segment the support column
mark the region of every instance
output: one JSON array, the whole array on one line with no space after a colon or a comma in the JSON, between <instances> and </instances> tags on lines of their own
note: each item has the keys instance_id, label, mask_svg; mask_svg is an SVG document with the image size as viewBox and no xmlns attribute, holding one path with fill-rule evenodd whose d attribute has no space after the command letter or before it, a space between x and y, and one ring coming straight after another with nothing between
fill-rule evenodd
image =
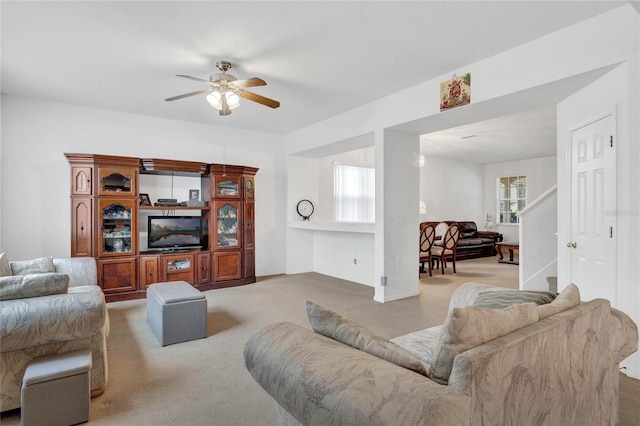
<instances>
[{"instance_id":1,"label":"support column","mask_svg":"<svg viewBox=\"0 0 640 426\"><path fill-rule=\"evenodd\" d=\"M419 258L419 156L420 144L418 135L404 133L392 130L379 130L375 132L376 206L375 237L375 301L385 302L418 295L419 289L418 262Z\"/></svg>"}]
</instances>

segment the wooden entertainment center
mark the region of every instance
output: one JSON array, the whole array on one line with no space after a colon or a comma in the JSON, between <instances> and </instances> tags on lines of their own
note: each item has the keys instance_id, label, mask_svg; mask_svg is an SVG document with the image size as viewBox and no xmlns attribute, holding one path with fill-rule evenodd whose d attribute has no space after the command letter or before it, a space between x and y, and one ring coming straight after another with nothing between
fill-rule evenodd
<instances>
[{"instance_id":1,"label":"wooden entertainment center","mask_svg":"<svg viewBox=\"0 0 640 426\"><path fill-rule=\"evenodd\" d=\"M253 167L213 164L185 161L114 156L108 155L66 153L71 169L71 257L96 257L98 272L98 280L108 302L146 297L146 286L157 282L185 281L202 290L250 284L255 282L255 248L254 244L255 190L254 177L259 169ZM146 215L161 215L169 218L177 214L199 215L201 219L201 245L197 248L181 248L174 250L141 250L141 228L147 223L140 218ZM171 176L172 186L174 176L190 178L199 185L202 203L190 202L186 205L140 205L140 179L149 176Z\"/></svg>"}]
</instances>

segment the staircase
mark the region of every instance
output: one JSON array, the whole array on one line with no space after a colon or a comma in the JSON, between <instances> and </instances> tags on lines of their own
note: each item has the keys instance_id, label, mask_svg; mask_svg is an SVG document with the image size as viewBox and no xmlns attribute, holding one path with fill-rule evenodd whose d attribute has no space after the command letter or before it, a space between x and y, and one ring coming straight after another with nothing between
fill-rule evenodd
<instances>
[{"instance_id":1,"label":"staircase","mask_svg":"<svg viewBox=\"0 0 640 426\"><path fill-rule=\"evenodd\" d=\"M519 254L519 288L525 290L538 290L545 291L550 289L552 282L546 278L557 277L557 185L554 185L520 211L518 215L520 219L519 236L520 249Z\"/></svg>"}]
</instances>

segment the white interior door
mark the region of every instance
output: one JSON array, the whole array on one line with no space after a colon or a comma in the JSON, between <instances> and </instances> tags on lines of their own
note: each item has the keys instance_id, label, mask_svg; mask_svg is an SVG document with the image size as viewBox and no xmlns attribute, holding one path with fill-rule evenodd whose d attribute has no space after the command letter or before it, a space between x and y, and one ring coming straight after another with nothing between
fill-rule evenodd
<instances>
[{"instance_id":1,"label":"white interior door","mask_svg":"<svg viewBox=\"0 0 640 426\"><path fill-rule=\"evenodd\" d=\"M571 239L567 244L567 250L571 250L570 282L576 284L580 290L582 300L590 300L594 298L607 298L615 305L611 295L615 295L616 277L616 243L615 215L616 209L615 170L615 115L610 113L571 131Z\"/></svg>"}]
</instances>

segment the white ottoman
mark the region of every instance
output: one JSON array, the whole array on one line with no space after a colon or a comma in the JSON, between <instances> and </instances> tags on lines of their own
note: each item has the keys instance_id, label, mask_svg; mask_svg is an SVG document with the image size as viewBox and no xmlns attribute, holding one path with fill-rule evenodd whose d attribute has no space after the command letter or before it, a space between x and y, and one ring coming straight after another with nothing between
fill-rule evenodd
<instances>
[{"instance_id":1,"label":"white ottoman","mask_svg":"<svg viewBox=\"0 0 640 426\"><path fill-rule=\"evenodd\" d=\"M182 281L152 284L147 289L147 321L162 346L207 337L207 303L204 294L186 282Z\"/></svg>"},{"instance_id":2,"label":"white ottoman","mask_svg":"<svg viewBox=\"0 0 640 426\"><path fill-rule=\"evenodd\" d=\"M92 364L92 356L89 348L55 355L36 358L32 360L25 371L21 393L21 425L73 425L89 421L90 410L90 371Z\"/></svg>"}]
</instances>

